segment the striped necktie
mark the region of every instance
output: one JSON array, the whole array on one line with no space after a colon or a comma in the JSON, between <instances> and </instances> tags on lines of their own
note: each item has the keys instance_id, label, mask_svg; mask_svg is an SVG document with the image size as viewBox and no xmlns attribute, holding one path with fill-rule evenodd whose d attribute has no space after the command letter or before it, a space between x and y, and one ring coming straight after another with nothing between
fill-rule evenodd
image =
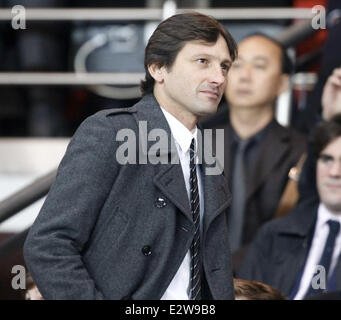
<instances>
[{"instance_id":1,"label":"striped necktie","mask_svg":"<svg viewBox=\"0 0 341 320\"><path fill-rule=\"evenodd\" d=\"M191 277L190 281L191 289L190 294L191 300L201 300L201 279L200 244L200 204L199 197L197 176L195 158L195 141L193 137L190 148L190 198L191 210L195 229L194 236L191 246Z\"/></svg>"}]
</instances>

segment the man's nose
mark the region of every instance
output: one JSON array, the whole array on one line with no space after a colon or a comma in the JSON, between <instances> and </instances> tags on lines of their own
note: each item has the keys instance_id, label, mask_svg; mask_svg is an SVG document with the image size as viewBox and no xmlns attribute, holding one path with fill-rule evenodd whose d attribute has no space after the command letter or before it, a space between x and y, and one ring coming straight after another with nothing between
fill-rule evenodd
<instances>
[{"instance_id":1,"label":"man's nose","mask_svg":"<svg viewBox=\"0 0 341 320\"><path fill-rule=\"evenodd\" d=\"M243 81L250 81L252 77L252 72L251 68L248 64L244 64L240 69L239 71L240 73L240 80Z\"/></svg>"},{"instance_id":2,"label":"man's nose","mask_svg":"<svg viewBox=\"0 0 341 320\"><path fill-rule=\"evenodd\" d=\"M209 82L214 84L219 87L220 86L226 81L226 75L220 65L219 67L212 67L211 69Z\"/></svg>"}]
</instances>

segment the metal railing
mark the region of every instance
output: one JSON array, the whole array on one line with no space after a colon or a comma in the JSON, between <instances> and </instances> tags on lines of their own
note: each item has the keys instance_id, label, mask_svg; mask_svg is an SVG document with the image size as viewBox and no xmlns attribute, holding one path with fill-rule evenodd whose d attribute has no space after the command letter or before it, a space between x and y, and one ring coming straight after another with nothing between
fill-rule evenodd
<instances>
[{"instance_id":1,"label":"metal railing","mask_svg":"<svg viewBox=\"0 0 341 320\"><path fill-rule=\"evenodd\" d=\"M279 41L286 47L290 47L296 45L305 39L306 39L318 31L319 30L313 28L310 20L306 21L301 21L294 24L289 27L277 35L276 38Z\"/></svg>"},{"instance_id":2,"label":"metal railing","mask_svg":"<svg viewBox=\"0 0 341 320\"><path fill-rule=\"evenodd\" d=\"M23 247L25 241L30 228L27 229L19 233L14 235L0 243L0 261L3 259L7 258L10 254L18 250Z\"/></svg>"},{"instance_id":3,"label":"metal railing","mask_svg":"<svg viewBox=\"0 0 341 320\"><path fill-rule=\"evenodd\" d=\"M130 90L128 96L132 95L136 98L141 95L137 86L144 77L144 73L98 73L93 72L89 73L69 72L0 72L0 85L31 85L48 86L59 85L74 86L127 85L136 86L133 88L125 88L120 91L123 93L124 89ZM292 26L278 35L278 40L288 47L296 44L316 32L311 26L311 20L314 15L310 8L293 8L284 7L280 8L193 8L183 9L179 8L175 9L176 13L195 11L212 16L219 20L273 20L282 19L286 20L297 19L304 20L299 23ZM165 14L165 10L161 8L104 8L106 9L86 8L56 8L52 9L46 8L27 8L25 11L25 17L27 21L132 21L158 21L162 20ZM14 18L10 7L5 9L0 9L0 21L8 21Z\"/></svg>"},{"instance_id":4,"label":"metal railing","mask_svg":"<svg viewBox=\"0 0 341 320\"><path fill-rule=\"evenodd\" d=\"M75 72L6 72L0 72L0 85L38 85L42 86L51 85L66 85L70 86L95 85L131 85L138 86L140 82L144 77L145 73L103 73L91 72L87 73ZM277 35L276 39L282 43L286 47L294 46L318 31L311 27L311 20L308 21L302 21L289 27L285 30Z\"/></svg>"},{"instance_id":5,"label":"metal railing","mask_svg":"<svg viewBox=\"0 0 341 320\"><path fill-rule=\"evenodd\" d=\"M0 72L0 85L76 85L74 86L83 85L98 85L102 84L117 85L138 85L144 77L144 73L100 73L90 72L88 73L56 72Z\"/></svg>"},{"instance_id":6,"label":"metal railing","mask_svg":"<svg viewBox=\"0 0 341 320\"><path fill-rule=\"evenodd\" d=\"M0 202L0 223L1 223L14 215L21 210L25 208L41 198L47 194L50 187L55 179L57 170L56 169L43 176L27 186L15 193L11 196Z\"/></svg>"},{"instance_id":7,"label":"metal railing","mask_svg":"<svg viewBox=\"0 0 341 320\"><path fill-rule=\"evenodd\" d=\"M45 196L48 192L56 177L57 169L55 169L38 179L7 198L0 202L0 223L10 218L22 210L35 202ZM4 258L8 255L15 250L19 249L23 244L27 235L29 229L27 229L13 236L12 236L4 241L0 244L0 260Z\"/></svg>"},{"instance_id":8,"label":"metal railing","mask_svg":"<svg viewBox=\"0 0 341 320\"><path fill-rule=\"evenodd\" d=\"M54 9L40 8L26 8L25 15L27 21L48 21L50 20L57 21L125 21L129 20L136 21L149 21L162 20L164 11L158 8L112 8L98 9L94 8L90 9L86 8L58 8ZM281 19L285 20L298 19L311 19L314 15L311 9L307 8L293 8L284 7L280 8L187 8L185 9L177 8L175 13L181 13L195 11L214 17L219 20L274 20ZM11 12L12 8L0 9L0 20L4 21L11 20L15 15Z\"/></svg>"}]
</instances>

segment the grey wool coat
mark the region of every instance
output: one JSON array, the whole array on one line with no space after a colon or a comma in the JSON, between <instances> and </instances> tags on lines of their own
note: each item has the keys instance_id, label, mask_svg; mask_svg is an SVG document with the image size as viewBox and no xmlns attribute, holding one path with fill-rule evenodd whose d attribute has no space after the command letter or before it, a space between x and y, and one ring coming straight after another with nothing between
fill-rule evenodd
<instances>
[{"instance_id":1,"label":"grey wool coat","mask_svg":"<svg viewBox=\"0 0 341 320\"><path fill-rule=\"evenodd\" d=\"M137 104L129 108L115 109L101 111L86 119L75 133L59 166L56 179L38 216L30 230L24 246L24 255L29 271L45 299L160 299L177 271L191 245L194 229L181 164L120 164L115 156L120 144L116 135L120 129L129 129L142 141L147 138L139 136L139 122L147 123L148 132L155 128L161 128L171 135L169 126L154 96L150 94L141 99ZM226 226L226 212L231 197L223 175L204 175L206 165L202 163L204 192L204 221L202 245L204 277L209 299L234 299L230 254ZM137 160L145 150L137 145ZM161 150L162 157L168 150Z\"/></svg>"}]
</instances>

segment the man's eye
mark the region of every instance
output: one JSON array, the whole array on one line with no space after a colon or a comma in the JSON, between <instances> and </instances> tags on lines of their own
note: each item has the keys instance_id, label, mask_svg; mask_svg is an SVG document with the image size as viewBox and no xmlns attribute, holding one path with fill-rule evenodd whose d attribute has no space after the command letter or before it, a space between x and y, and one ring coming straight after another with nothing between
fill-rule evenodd
<instances>
[{"instance_id":1,"label":"man's eye","mask_svg":"<svg viewBox=\"0 0 341 320\"><path fill-rule=\"evenodd\" d=\"M320 161L324 163L329 163L333 161L333 158L325 155L321 155L319 158Z\"/></svg>"},{"instance_id":2,"label":"man's eye","mask_svg":"<svg viewBox=\"0 0 341 320\"><path fill-rule=\"evenodd\" d=\"M208 62L207 59L201 58L197 60L199 61L198 62L202 64L206 64Z\"/></svg>"},{"instance_id":3,"label":"man's eye","mask_svg":"<svg viewBox=\"0 0 341 320\"><path fill-rule=\"evenodd\" d=\"M266 67L263 65L255 65L255 68L260 70L264 70Z\"/></svg>"},{"instance_id":4,"label":"man's eye","mask_svg":"<svg viewBox=\"0 0 341 320\"><path fill-rule=\"evenodd\" d=\"M227 71L229 70L230 66L225 64L222 64L221 66L222 70Z\"/></svg>"}]
</instances>

